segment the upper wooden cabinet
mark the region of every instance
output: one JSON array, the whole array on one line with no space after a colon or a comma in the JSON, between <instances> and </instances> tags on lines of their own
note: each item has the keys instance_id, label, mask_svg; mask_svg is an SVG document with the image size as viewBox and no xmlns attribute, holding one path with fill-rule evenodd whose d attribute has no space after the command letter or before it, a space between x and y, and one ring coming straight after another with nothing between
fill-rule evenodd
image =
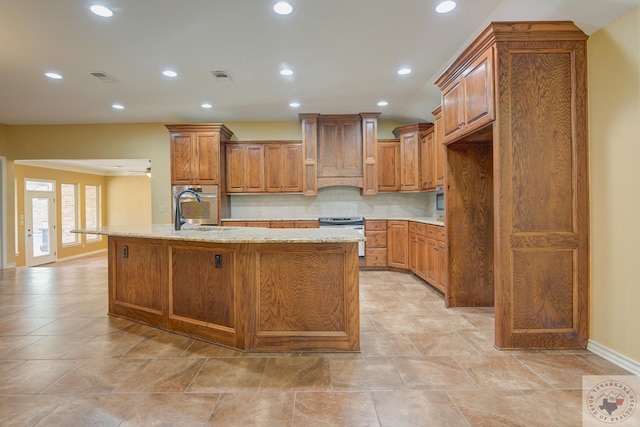
<instances>
[{"instance_id":1,"label":"upper wooden cabinet","mask_svg":"<svg viewBox=\"0 0 640 427\"><path fill-rule=\"evenodd\" d=\"M433 127L432 130L421 133L420 138L420 151L419 149L420 160L419 164L420 168L420 191L434 190L436 185L436 164L437 160L436 155L436 148Z\"/></svg>"},{"instance_id":2,"label":"upper wooden cabinet","mask_svg":"<svg viewBox=\"0 0 640 427\"><path fill-rule=\"evenodd\" d=\"M541 22L495 22L490 24L451 65L436 82L442 91L444 132L446 147L446 258L449 265L445 301L448 306L495 306L495 343L498 348L557 348L586 347L589 336L589 234L587 106L587 37L572 21Z\"/></svg>"},{"instance_id":3,"label":"upper wooden cabinet","mask_svg":"<svg viewBox=\"0 0 640 427\"><path fill-rule=\"evenodd\" d=\"M229 140L233 133L222 124L191 124L187 125L165 125L170 133L171 185L186 185L190 184L215 185L220 184L220 142Z\"/></svg>"},{"instance_id":4,"label":"upper wooden cabinet","mask_svg":"<svg viewBox=\"0 0 640 427\"><path fill-rule=\"evenodd\" d=\"M251 193L264 192L264 144L242 143L226 144L226 157L227 193Z\"/></svg>"},{"instance_id":5,"label":"upper wooden cabinet","mask_svg":"<svg viewBox=\"0 0 640 427\"><path fill-rule=\"evenodd\" d=\"M226 160L227 193L259 193L264 192L279 193L302 192L302 144L297 141L244 141L242 142L228 143L225 148Z\"/></svg>"},{"instance_id":6,"label":"upper wooden cabinet","mask_svg":"<svg viewBox=\"0 0 640 427\"><path fill-rule=\"evenodd\" d=\"M319 188L331 186L353 186L361 188L363 195L377 195L377 152L376 148L377 134L377 119L380 113L360 113L362 114L341 115L299 114L302 123L303 171L303 195L315 196Z\"/></svg>"},{"instance_id":7,"label":"upper wooden cabinet","mask_svg":"<svg viewBox=\"0 0 640 427\"><path fill-rule=\"evenodd\" d=\"M377 157L378 190L381 192L396 192L400 190L400 144L398 139L383 139L378 141L377 148L378 152Z\"/></svg>"},{"instance_id":8,"label":"upper wooden cabinet","mask_svg":"<svg viewBox=\"0 0 640 427\"><path fill-rule=\"evenodd\" d=\"M420 153L421 137L427 133L432 132L433 123L418 123L399 127L393 130L394 136L399 137L400 151L400 159L399 163L400 171L400 191L417 191L421 190L421 183L420 179L421 173L420 167L421 167Z\"/></svg>"},{"instance_id":9,"label":"upper wooden cabinet","mask_svg":"<svg viewBox=\"0 0 640 427\"><path fill-rule=\"evenodd\" d=\"M455 140L478 129L494 120L494 96L493 47L488 47L464 66L454 79L447 81L442 87L443 142L447 143Z\"/></svg>"},{"instance_id":10,"label":"upper wooden cabinet","mask_svg":"<svg viewBox=\"0 0 640 427\"><path fill-rule=\"evenodd\" d=\"M435 186L444 185L444 179L445 171L444 173L445 153L443 139L443 130L442 111L440 106L435 110L433 111L434 119L434 126L433 141L435 148Z\"/></svg>"},{"instance_id":11,"label":"upper wooden cabinet","mask_svg":"<svg viewBox=\"0 0 640 427\"><path fill-rule=\"evenodd\" d=\"M302 192L302 143L271 143L265 145L265 188L267 192Z\"/></svg>"}]
</instances>

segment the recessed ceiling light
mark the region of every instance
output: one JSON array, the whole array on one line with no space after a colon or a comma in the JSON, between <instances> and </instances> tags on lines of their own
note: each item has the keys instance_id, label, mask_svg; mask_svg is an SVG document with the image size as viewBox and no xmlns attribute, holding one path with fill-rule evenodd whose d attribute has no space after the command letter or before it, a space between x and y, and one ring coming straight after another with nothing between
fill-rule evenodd
<instances>
[{"instance_id":1,"label":"recessed ceiling light","mask_svg":"<svg viewBox=\"0 0 640 427\"><path fill-rule=\"evenodd\" d=\"M380 101L376 104L379 106L387 106L388 104L388 102L386 101Z\"/></svg>"},{"instance_id":2,"label":"recessed ceiling light","mask_svg":"<svg viewBox=\"0 0 640 427\"><path fill-rule=\"evenodd\" d=\"M165 70L161 73L165 76L168 77L177 77L178 75L178 73L172 70Z\"/></svg>"},{"instance_id":3,"label":"recessed ceiling light","mask_svg":"<svg viewBox=\"0 0 640 427\"><path fill-rule=\"evenodd\" d=\"M208 103L203 103L202 105L201 103L201 108L207 109L211 109L212 108L212 104Z\"/></svg>"},{"instance_id":4,"label":"recessed ceiling light","mask_svg":"<svg viewBox=\"0 0 640 427\"><path fill-rule=\"evenodd\" d=\"M92 5L90 8L91 12L92 12L97 15L103 17L110 17L114 14L113 13L110 9L104 6L100 5Z\"/></svg>"},{"instance_id":5,"label":"recessed ceiling light","mask_svg":"<svg viewBox=\"0 0 640 427\"><path fill-rule=\"evenodd\" d=\"M435 9L437 13L446 13L450 12L456 8L456 2L452 0L444 0L446 1L441 1L436 7Z\"/></svg>"},{"instance_id":6,"label":"recessed ceiling light","mask_svg":"<svg viewBox=\"0 0 640 427\"><path fill-rule=\"evenodd\" d=\"M113 109L122 110L125 108L122 104L112 104L112 107Z\"/></svg>"},{"instance_id":7,"label":"recessed ceiling light","mask_svg":"<svg viewBox=\"0 0 640 427\"><path fill-rule=\"evenodd\" d=\"M287 15L291 13L293 9L291 5L288 2L284 1L279 1L273 6L273 10L277 13L281 15Z\"/></svg>"},{"instance_id":8,"label":"recessed ceiling light","mask_svg":"<svg viewBox=\"0 0 640 427\"><path fill-rule=\"evenodd\" d=\"M397 74L402 75L406 75L411 73L413 71L409 68L402 68L397 71Z\"/></svg>"},{"instance_id":9,"label":"recessed ceiling light","mask_svg":"<svg viewBox=\"0 0 640 427\"><path fill-rule=\"evenodd\" d=\"M290 76L294 74L293 70L287 68L280 70L280 74L284 76Z\"/></svg>"},{"instance_id":10,"label":"recessed ceiling light","mask_svg":"<svg viewBox=\"0 0 640 427\"><path fill-rule=\"evenodd\" d=\"M44 75L49 78L52 79L62 79L63 77L59 73L53 72L45 72Z\"/></svg>"},{"instance_id":11,"label":"recessed ceiling light","mask_svg":"<svg viewBox=\"0 0 640 427\"><path fill-rule=\"evenodd\" d=\"M300 103L296 102L293 102L289 103L289 106L293 108L295 108L300 107Z\"/></svg>"}]
</instances>

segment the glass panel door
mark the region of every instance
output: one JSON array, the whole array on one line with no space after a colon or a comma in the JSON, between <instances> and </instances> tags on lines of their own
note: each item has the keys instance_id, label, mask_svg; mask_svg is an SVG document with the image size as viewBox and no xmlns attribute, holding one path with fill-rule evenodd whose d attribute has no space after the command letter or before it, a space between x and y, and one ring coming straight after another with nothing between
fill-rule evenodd
<instances>
[{"instance_id":1,"label":"glass panel door","mask_svg":"<svg viewBox=\"0 0 640 427\"><path fill-rule=\"evenodd\" d=\"M25 191L25 230L26 234L25 243L25 261L27 266L33 266L56 261L56 239L55 198L53 192L43 191Z\"/></svg>"}]
</instances>

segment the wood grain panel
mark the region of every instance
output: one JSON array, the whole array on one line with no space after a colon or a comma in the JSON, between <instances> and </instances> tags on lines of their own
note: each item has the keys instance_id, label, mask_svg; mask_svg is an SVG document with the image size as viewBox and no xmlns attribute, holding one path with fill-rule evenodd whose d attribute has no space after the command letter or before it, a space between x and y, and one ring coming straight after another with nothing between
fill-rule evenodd
<instances>
[{"instance_id":1,"label":"wood grain panel","mask_svg":"<svg viewBox=\"0 0 640 427\"><path fill-rule=\"evenodd\" d=\"M171 163L172 183L177 185L191 182L192 173L191 168L192 146L192 134L171 134Z\"/></svg>"},{"instance_id":2,"label":"wood grain panel","mask_svg":"<svg viewBox=\"0 0 640 427\"><path fill-rule=\"evenodd\" d=\"M233 253L226 249L197 247L193 248L174 246L171 249L171 272L169 308L170 316L184 317L230 328L235 328L236 320L236 292L233 274L234 264ZM218 254L222 260L222 268L216 268L215 258Z\"/></svg>"},{"instance_id":3,"label":"wood grain panel","mask_svg":"<svg viewBox=\"0 0 640 427\"><path fill-rule=\"evenodd\" d=\"M291 253L270 251L261 253L259 260L259 282L258 287L259 297L258 326L260 333L277 332L345 331L345 299L344 254L340 253Z\"/></svg>"},{"instance_id":4,"label":"wood grain panel","mask_svg":"<svg viewBox=\"0 0 640 427\"><path fill-rule=\"evenodd\" d=\"M206 135L194 134L195 141L194 142L196 148L197 166L195 173L195 179L202 184L208 184L213 185L218 184L219 164L219 159L220 155L219 150L219 135Z\"/></svg>"},{"instance_id":5,"label":"wood grain panel","mask_svg":"<svg viewBox=\"0 0 640 427\"><path fill-rule=\"evenodd\" d=\"M509 77L511 84L510 108L513 125L511 129L513 167L513 233L543 231L547 232L574 231L573 218L573 206L575 202L573 188L575 167L573 167L572 108L571 54L567 52L561 53L520 52L516 51L510 55Z\"/></svg>"},{"instance_id":6,"label":"wood grain panel","mask_svg":"<svg viewBox=\"0 0 640 427\"><path fill-rule=\"evenodd\" d=\"M513 328L516 333L520 328L530 333L534 330L552 330L565 329L573 331L575 323L575 292L576 286L574 274L574 261L575 250L522 250L513 252L513 301L512 308ZM573 282L574 286L566 286Z\"/></svg>"},{"instance_id":7,"label":"wood grain panel","mask_svg":"<svg viewBox=\"0 0 640 427\"><path fill-rule=\"evenodd\" d=\"M387 236L388 264L389 266L403 269L407 269L409 252L408 247L408 221L387 221Z\"/></svg>"},{"instance_id":8,"label":"wood grain panel","mask_svg":"<svg viewBox=\"0 0 640 427\"><path fill-rule=\"evenodd\" d=\"M339 139L341 135L338 121L320 120L318 127L318 138L319 142L318 153L318 176L340 176L340 168L339 157L342 153Z\"/></svg>"},{"instance_id":9,"label":"wood grain panel","mask_svg":"<svg viewBox=\"0 0 640 427\"><path fill-rule=\"evenodd\" d=\"M352 121L344 121L342 124L342 143L341 147L342 153L342 172L343 176L363 176L363 170L362 166L363 162L362 131L362 125L360 120L354 120Z\"/></svg>"},{"instance_id":10,"label":"wood grain panel","mask_svg":"<svg viewBox=\"0 0 640 427\"><path fill-rule=\"evenodd\" d=\"M318 151L318 126L317 122L319 114L300 114L299 117L302 123L303 168L303 183L302 190L304 196L316 196L318 189L317 177L318 171L317 172L318 163L317 159Z\"/></svg>"},{"instance_id":11,"label":"wood grain panel","mask_svg":"<svg viewBox=\"0 0 640 427\"><path fill-rule=\"evenodd\" d=\"M387 231L370 231L366 230L366 248L387 248Z\"/></svg>"},{"instance_id":12,"label":"wood grain panel","mask_svg":"<svg viewBox=\"0 0 640 427\"><path fill-rule=\"evenodd\" d=\"M161 262L163 258L163 247L161 243L152 241L138 241L122 239L113 241L112 248L113 255L116 260L116 276L112 297L115 303L128 305L143 310L148 310L158 313L163 313L163 288L166 283ZM123 257L126 246L127 258Z\"/></svg>"},{"instance_id":13,"label":"wood grain panel","mask_svg":"<svg viewBox=\"0 0 640 427\"><path fill-rule=\"evenodd\" d=\"M449 247L447 289L445 304L449 306L492 306L494 302L494 272L493 268L494 252L493 162L492 146L490 142L469 144L453 144L447 146L447 166L448 172L445 208L447 241Z\"/></svg>"},{"instance_id":14,"label":"wood grain panel","mask_svg":"<svg viewBox=\"0 0 640 427\"><path fill-rule=\"evenodd\" d=\"M362 166L363 174L363 184L362 195L376 195L378 191L377 149L377 119L380 113L360 113L362 124L362 140L363 162Z\"/></svg>"},{"instance_id":15,"label":"wood grain panel","mask_svg":"<svg viewBox=\"0 0 640 427\"><path fill-rule=\"evenodd\" d=\"M378 183L378 187L379 191L400 191L400 149L399 140L385 140L378 142L378 163L377 167Z\"/></svg>"}]
</instances>

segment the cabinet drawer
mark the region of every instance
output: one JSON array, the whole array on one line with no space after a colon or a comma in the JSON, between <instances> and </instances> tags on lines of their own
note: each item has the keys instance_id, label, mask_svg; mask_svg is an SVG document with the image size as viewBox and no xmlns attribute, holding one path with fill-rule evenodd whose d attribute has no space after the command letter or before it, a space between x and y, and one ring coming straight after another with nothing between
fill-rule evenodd
<instances>
[{"instance_id":1,"label":"cabinet drawer","mask_svg":"<svg viewBox=\"0 0 640 427\"><path fill-rule=\"evenodd\" d=\"M295 228L319 228L319 225L317 220L296 220L295 223Z\"/></svg>"},{"instance_id":2,"label":"cabinet drawer","mask_svg":"<svg viewBox=\"0 0 640 427\"><path fill-rule=\"evenodd\" d=\"M295 228L295 222L291 220L284 220L280 221L271 221L270 223L270 227L273 228Z\"/></svg>"},{"instance_id":3,"label":"cabinet drawer","mask_svg":"<svg viewBox=\"0 0 640 427\"><path fill-rule=\"evenodd\" d=\"M437 240L443 242L445 241L445 227L438 227L438 236Z\"/></svg>"},{"instance_id":4,"label":"cabinet drawer","mask_svg":"<svg viewBox=\"0 0 640 427\"><path fill-rule=\"evenodd\" d=\"M422 223L414 222L409 222L409 233L412 233L417 234L423 236L427 236L427 225Z\"/></svg>"},{"instance_id":5,"label":"cabinet drawer","mask_svg":"<svg viewBox=\"0 0 640 427\"><path fill-rule=\"evenodd\" d=\"M247 227L260 227L269 228L270 226L270 222L268 221L247 221L246 224Z\"/></svg>"},{"instance_id":6,"label":"cabinet drawer","mask_svg":"<svg viewBox=\"0 0 640 427\"><path fill-rule=\"evenodd\" d=\"M387 225L385 220L366 220L365 223L365 230L368 231L386 231Z\"/></svg>"},{"instance_id":7,"label":"cabinet drawer","mask_svg":"<svg viewBox=\"0 0 640 427\"><path fill-rule=\"evenodd\" d=\"M427 225L427 237L432 239L437 240L439 234L438 229L438 227L433 225Z\"/></svg>"},{"instance_id":8,"label":"cabinet drawer","mask_svg":"<svg viewBox=\"0 0 640 427\"><path fill-rule=\"evenodd\" d=\"M368 248L387 248L387 235L386 231L366 231L366 241L365 246L368 250Z\"/></svg>"},{"instance_id":9,"label":"cabinet drawer","mask_svg":"<svg viewBox=\"0 0 640 427\"><path fill-rule=\"evenodd\" d=\"M366 249L365 254L366 255L365 260L365 266L387 266L387 249L381 248L375 248L373 249Z\"/></svg>"}]
</instances>

